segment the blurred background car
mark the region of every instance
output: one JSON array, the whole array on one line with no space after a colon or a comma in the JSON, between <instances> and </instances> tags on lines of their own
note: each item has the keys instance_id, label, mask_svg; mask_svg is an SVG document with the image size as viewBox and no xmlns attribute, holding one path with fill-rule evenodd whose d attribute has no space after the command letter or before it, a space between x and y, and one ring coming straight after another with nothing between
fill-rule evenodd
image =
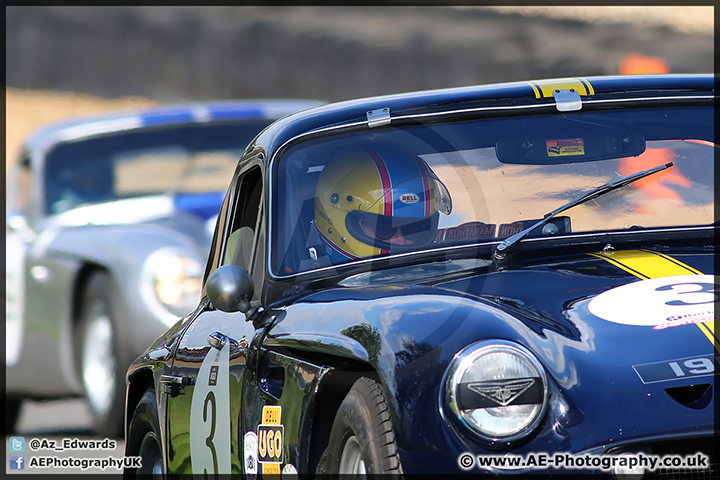
<instances>
[{"instance_id":1,"label":"blurred background car","mask_svg":"<svg viewBox=\"0 0 720 480\"><path fill-rule=\"evenodd\" d=\"M281 99L177 104L64 121L41 128L27 139L8 179L6 238L6 431L11 431L18 419L22 400L86 396L93 419L93 430L100 436L115 437L122 433L125 384L123 379L128 366L155 338L195 306L199 298L200 282L217 214L236 162L254 136L276 119L320 103L316 101Z\"/></svg>"}]
</instances>

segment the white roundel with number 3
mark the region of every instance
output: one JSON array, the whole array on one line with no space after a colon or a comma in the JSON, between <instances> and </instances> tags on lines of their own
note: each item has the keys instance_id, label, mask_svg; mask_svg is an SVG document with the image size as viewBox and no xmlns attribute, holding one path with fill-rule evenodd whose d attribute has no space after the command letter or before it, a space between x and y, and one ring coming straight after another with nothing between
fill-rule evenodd
<instances>
[{"instance_id":1,"label":"white roundel with number 3","mask_svg":"<svg viewBox=\"0 0 720 480\"><path fill-rule=\"evenodd\" d=\"M713 275L683 275L653 278L628 284L606 291L591 300L588 306L591 313L605 320L625 325L648 326L661 328L694 323L714 321L714 305L718 300L720 289Z\"/></svg>"},{"instance_id":2,"label":"white roundel with number 3","mask_svg":"<svg viewBox=\"0 0 720 480\"><path fill-rule=\"evenodd\" d=\"M231 474L229 382L229 348L226 343L221 350L211 347L200 368L193 391L190 415L190 449L192 469L193 473L205 477L213 477L219 475L226 475Z\"/></svg>"}]
</instances>

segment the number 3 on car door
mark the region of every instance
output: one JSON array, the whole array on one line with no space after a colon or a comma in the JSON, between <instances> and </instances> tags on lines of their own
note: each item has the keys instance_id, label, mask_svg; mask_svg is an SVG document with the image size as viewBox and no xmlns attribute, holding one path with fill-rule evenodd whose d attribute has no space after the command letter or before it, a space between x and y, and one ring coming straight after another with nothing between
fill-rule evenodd
<instances>
[{"instance_id":1,"label":"number 3 on car door","mask_svg":"<svg viewBox=\"0 0 720 480\"><path fill-rule=\"evenodd\" d=\"M216 347L211 347L200 368L193 393L190 414L190 453L193 474L203 476L200 478L216 478L220 475L227 475L231 473L229 382L229 345L225 343L219 351Z\"/></svg>"}]
</instances>

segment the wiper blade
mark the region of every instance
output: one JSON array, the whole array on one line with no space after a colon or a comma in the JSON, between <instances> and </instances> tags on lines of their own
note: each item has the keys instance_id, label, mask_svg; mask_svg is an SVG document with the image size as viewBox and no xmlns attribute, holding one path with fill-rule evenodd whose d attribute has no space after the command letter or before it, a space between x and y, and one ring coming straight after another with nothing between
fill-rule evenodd
<instances>
[{"instance_id":1,"label":"wiper blade","mask_svg":"<svg viewBox=\"0 0 720 480\"><path fill-rule=\"evenodd\" d=\"M592 190L548 213L540 220L531 226L518 233L507 238L498 244L493 255L493 259L498 266L505 259L508 251L511 247L519 242L535 229L545 224L555 216L575 206L579 205L634 182L648 176L673 166L672 162L662 165L618 179L600 186Z\"/></svg>"}]
</instances>

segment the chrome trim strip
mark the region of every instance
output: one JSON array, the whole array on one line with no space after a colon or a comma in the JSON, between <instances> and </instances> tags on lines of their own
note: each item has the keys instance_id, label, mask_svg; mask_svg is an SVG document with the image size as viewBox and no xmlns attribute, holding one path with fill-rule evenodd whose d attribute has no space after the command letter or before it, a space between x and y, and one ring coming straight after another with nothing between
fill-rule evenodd
<instances>
[{"instance_id":1,"label":"chrome trim strip","mask_svg":"<svg viewBox=\"0 0 720 480\"><path fill-rule=\"evenodd\" d=\"M392 120L404 120L418 118L425 118L454 115L465 113L473 113L487 111L496 111L517 110L555 107L555 102L547 102L549 103L524 105L502 106L482 107L454 110L450 110L439 112L434 112L422 114L406 115L402 116L392 117Z\"/></svg>"},{"instance_id":2,"label":"chrome trim strip","mask_svg":"<svg viewBox=\"0 0 720 480\"><path fill-rule=\"evenodd\" d=\"M393 121L417 118L425 118L437 116L443 116L464 113L469 113L496 110L502 110L525 109L543 107L555 107L555 102L545 104L508 106L482 107L429 113L391 117ZM583 100L582 104L587 105L591 104L626 103L643 101L666 100L711 100L716 97L711 96L701 96L679 97L674 96L666 97L640 97L621 99L605 99Z\"/></svg>"}]
</instances>

